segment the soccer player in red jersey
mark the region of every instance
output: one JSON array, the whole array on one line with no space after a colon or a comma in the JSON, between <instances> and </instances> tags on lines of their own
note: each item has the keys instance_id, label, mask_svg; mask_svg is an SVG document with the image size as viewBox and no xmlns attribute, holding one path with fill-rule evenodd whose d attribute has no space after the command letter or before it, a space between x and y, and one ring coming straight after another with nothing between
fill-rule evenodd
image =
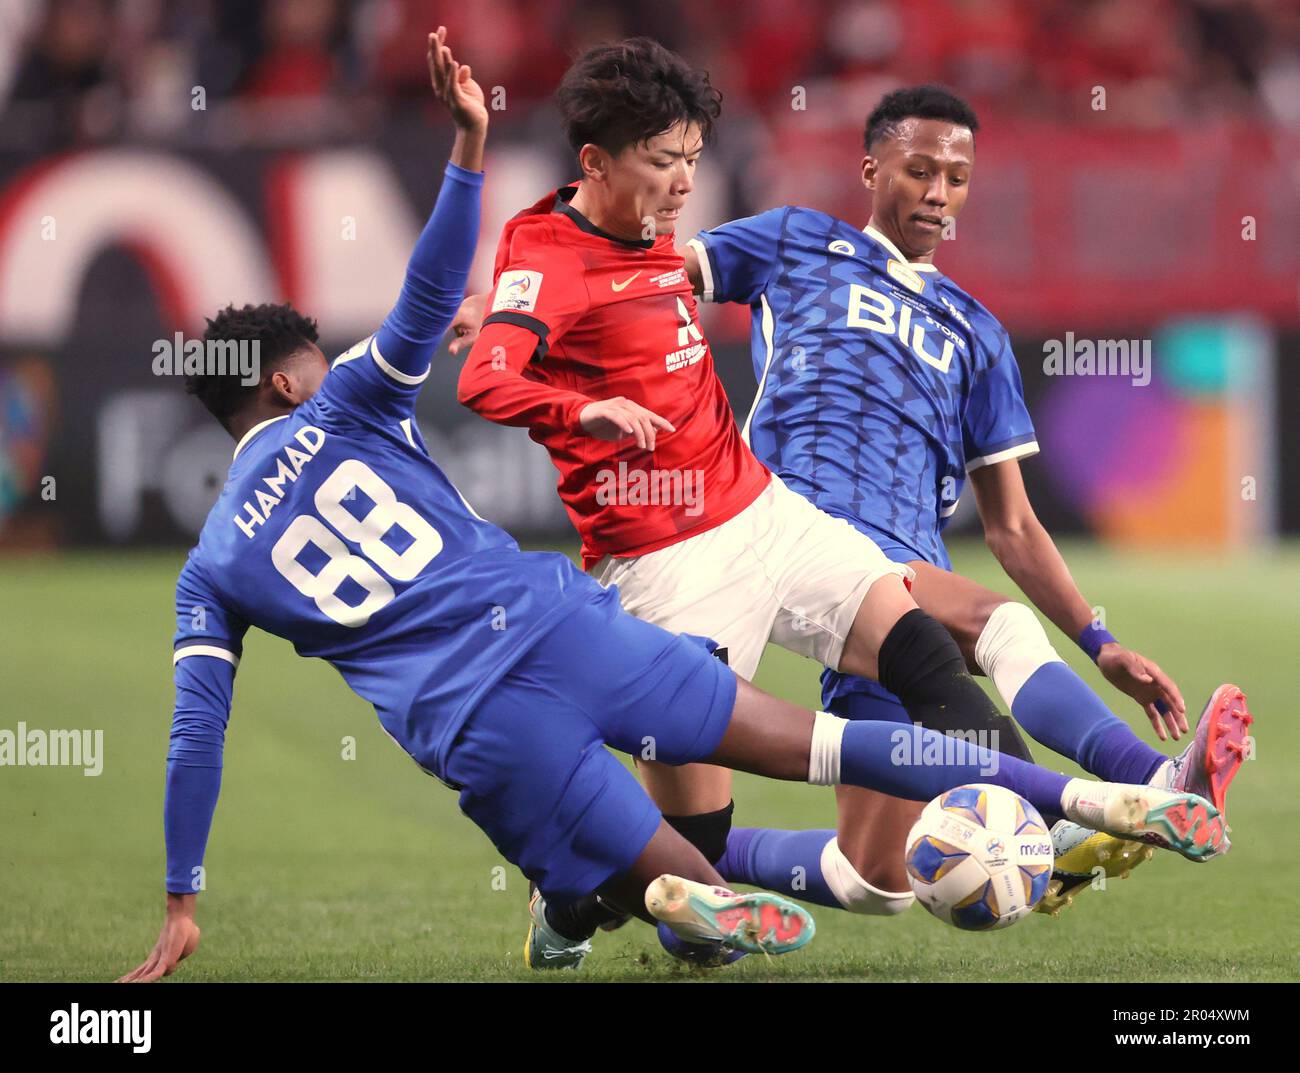
<instances>
[{"instance_id":1,"label":"soccer player in red jersey","mask_svg":"<svg viewBox=\"0 0 1300 1073\"><path fill-rule=\"evenodd\" d=\"M568 71L557 95L568 138L581 163L582 181L553 192L509 222L500 241L488 313L460 376L459 400L493 422L529 427L532 438L546 446L559 472L558 491L582 539L583 564L605 585L617 584L625 610L670 630L708 635L720 644L737 675L751 679L769 640L838 670L876 679L900 697L912 718L928 727L997 728L1011 740L1016 732L975 683L949 633L915 605L907 589L908 567L889 561L868 537L789 490L758 461L741 438L697 320L695 298L672 232L692 185L695 165L721 108L707 76L651 40L634 39L590 50ZM713 861L722 855L731 822L730 771L702 764L673 768L655 763L649 742L642 777L665 816ZM910 891L876 889L860 878L868 861L835 861L884 912L896 912L913 901ZM552 921L563 934L586 939L598 914ZM822 713L814 749L843 733L844 722ZM871 845L857 830L856 846Z\"/></svg>"}]
</instances>

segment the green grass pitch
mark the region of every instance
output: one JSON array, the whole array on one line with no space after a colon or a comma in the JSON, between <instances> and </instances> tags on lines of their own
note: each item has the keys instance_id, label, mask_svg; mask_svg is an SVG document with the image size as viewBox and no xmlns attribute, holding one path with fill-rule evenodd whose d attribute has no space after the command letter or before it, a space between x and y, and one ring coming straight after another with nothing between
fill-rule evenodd
<instances>
[{"instance_id":1,"label":"green grass pitch","mask_svg":"<svg viewBox=\"0 0 1300 1073\"><path fill-rule=\"evenodd\" d=\"M592 980L984 981L991 980L1296 980L1300 878L1295 833L1297 722L1296 594L1300 592L1300 549L1238 559L1115 556L1082 545L1065 550L1085 594L1105 607L1114 632L1174 674L1196 715L1212 687L1228 679L1245 687L1256 719L1257 750L1230 793L1234 848L1227 858L1198 866L1163 853L1127 880L1084 895L1057 920L1037 915L1001 933L964 935L915 908L898 919L863 918L815 908L819 933L808 949L779 960L750 957L731 969L704 975L673 965L641 924L599 937L581 978ZM372 713L323 662L299 660L286 643L254 633L239 672L223 784L207 860L209 891L200 898L201 947L173 980L524 980L537 978L521 964L527 883L457 811L455 795L421 773L384 735ZM93 779L72 768L0 767L0 980L106 981L135 966L152 947L162 918L162 790L172 696L169 667L172 593L180 552L0 559L4 641L0 648L1 727L104 729L104 771ZM740 776L736 788L738 822L748 825L834 826L832 791ZM757 683L809 706L817 703L817 667L771 648ZM957 567L1001 591L1014 591L981 546L956 547ZM1141 710L1109 688L1076 650L1066 653L1123 717L1152 738ZM1070 772L1074 767L1037 746L1038 759ZM355 737L355 759L343 759L347 736Z\"/></svg>"}]
</instances>

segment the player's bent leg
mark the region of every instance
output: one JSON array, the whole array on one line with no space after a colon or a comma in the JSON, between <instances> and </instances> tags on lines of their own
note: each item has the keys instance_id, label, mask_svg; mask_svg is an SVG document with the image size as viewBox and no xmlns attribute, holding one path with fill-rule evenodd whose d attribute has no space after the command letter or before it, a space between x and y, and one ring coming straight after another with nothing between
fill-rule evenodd
<instances>
[{"instance_id":1,"label":"player's bent leg","mask_svg":"<svg viewBox=\"0 0 1300 1073\"><path fill-rule=\"evenodd\" d=\"M972 673L981 673L982 669L976 657L977 642L990 617L1000 605L1010 602L1008 598L962 576L923 560L909 560L908 565L913 571L911 594L917 605L941 622L957 643Z\"/></svg>"},{"instance_id":2,"label":"player's bent leg","mask_svg":"<svg viewBox=\"0 0 1300 1073\"><path fill-rule=\"evenodd\" d=\"M987 671L1010 708L1043 734L1042 722L1046 719L1069 726L1085 719L1101 729L1088 740L1104 754L1093 772L1116 781L1141 781L1158 754L1126 729L1116 730L1119 722L1080 678L1062 662L1031 610L952 572L923 561L908 560L914 575L911 592L918 604L950 630L972 671ZM1092 830L1048 813L1058 860L1049 888L1035 909L1054 915L1072 903L1076 894L1089 888L1096 874L1122 878L1153 855L1152 847ZM1014 723L999 713L978 725L933 724L930 728L959 735L974 732L978 741L1022 759L1032 759ZM840 688L849 702L865 698L831 681L833 673L823 677L829 688ZM1029 690L1022 688L1041 669L1043 674ZM1125 764L1125 753L1134 759Z\"/></svg>"},{"instance_id":3,"label":"player's bent leg","mask_svg":"<svg viewBox=\"0 0 1300 1073\"><path fill-rule=\"evenodd\" d=\"M904 617L918 608L907 589L902 578L895 575L888 575L878 579L867 591L862 599L840 653L831 653L824 662L848 673L880 681L881 676L880 656L882 647Z\"/></svg>"},{"instance_id":4,"label":"player's bent leg","mask_svg":"<svg viewBox=\"0 0 1300 1073\"><path fill-rule=\"evenodd\" d=\"M663 944L672 954L702 964L725 963L731 951L776 954L792 952L809 942L816 930L809 912L771 892L736 893L726 888L721 878L697 850L668 824L664 822L628 871L610 880L602 889L602 898L649 922L665 925L671 937Z\"/></svg>"},{"instance_id":5,"label":"player's bent leg","mask_svg":"<svg viewBox=\"0 0 1300 1073\"><path fill-rule=\"evenodd\" d=\"M735 710L719 745L707 759L741 770L781 779L804 779L816 785L858 785L912 800L927 801L945 790L970 783L986 782L1012 789L1040 809L1055 809L1074 822L1124 838L1136 838L1177 852L1191 860L1208 860L1222 850L1223 826L1217 808L1197 795L1165 791L1155 787L1075 779L918 727L873 722L851 723L825 713L812 713L769 696L742 681L737 683Z\"/></svg>"},{"instance_id":6,"label":"player's bent leg","mask_svg":"<svg viewBox=\"0 0 1300 1073\"><path fill-rule=\"evenodd\" d=\"M665 815L666 820L711 862L716 862L725 851L732 815L732 772L728 769L706 764L671 765L638 759L638 772L647 791Z\"/></svg>"},{"instance_id":7,"label":"player's bent leg","mask_svg":"<svg viewBox=\"0 0 1300 1073\"><path fill-rule=\"evenodd\" d=\"M988 675L1017 721L1036 740L1079 763L1087 771L1111 782L1146 783L1165 756L1140 739L1060 657L1033 611L1024 604L1013 602L963 577L919 560L908 564L915 573L911 592L918 605L939 620L953 634L968 662Z\"/></svg>"},{"instance_id":8,"label":"player's bent leg","mask_svg":"<svg viewBox=\"0 0 1300 1073\"><path fill-rule=\"evenodd\" d=\"M560 637L546 639L530 657L528 672L537 685L565 701L596 726L599 739L640 759L651 756L679 765L705 759L722 736L734 706L737 676L712 656L704 639L674 635L621 612L612 597L585 608L567 623ZM645 917L645 883L664 873L718 887L723 882L697 849L667 823L658 823L656 836L648 842L646 856L621 881L606 882L600 891L601 902ZM571 903L557 901L547 918L568 937L586 939L595 927L573 912ZM778 951L786 939L772 939L751 920L749 938L737 938L738 949ZM786 906L782 899L746 895L737 921L751 911L771 916L771 906ZM729 787L730 772L712 765L694 764L695 771L725 775ZM623 780L636 780L602 749ZM574 668L571 652L583 651L587 657L581 668ZM685 861L667 854L669 848L679 854L683 846L691 850ZM725 846L725 831L715 839L719 856ZM778 931L784 936L791 926L788 919ZM790 913L782 907L776 916L786 919ZM650 802L638 785L638 795ZM721 810L729 820L729 806ZM728 791L723 805L731 804Z\"/></svg>"},{"instance_id":9,"label":"player's bent leg","mask_svg":"<svg viewBox=\"0 0 1300 1073\"><path fill-rule=\"evenodd\" d=\"M813 904L868 915L891 915L908 907L913 899L902 864L904 839L922 805L850 787L840 787L836 794L858 794L863 803L857 813L853 811L852 802L840 806L840 830L818 829L791 831L762 828L733 828L726 851L717 868L728 883L759 886ZM841 846L850 844L859 857L852 862Z\"/></svg>"},{"instance_id":10,"label":"player's bent leg","mask_svg":"<svg viewBox=\"0 0 1300 1073\"><path fill-rule=\"evenodd\" d=\"M497 683L464 724L451 749L445 777L462 787L460 808L489 836L503 856L517 865L534 884L524 961L532 968L578 967L590 948L587 941L595 927L579 921L570 910L589 893L640 866L643 882L629 906L645 919L644 888L665 870L710 884L721 880L700 854L668 826L633 774L604 748L604 733L587 714L589 703L605 683L623 690L634 684L618 673L621 657L616 653L589 678L573 673L574 642L589 642L606 617L598 606L581 611L538 645ZM652 854L646 864L643 851L659 835L656 848L667 840L674 852ZM694 650L708 675L716 664L696 645ZM731 708L730 682L724 681L719 707ZM662 646L687 646L687 641L662 633ZM695 704L695 735L709 708ZM642 681L638 688L653 692L656 683Z\"/></svg>"},{"instance_id":11,"label":"player's bent leg","mask_svg":"<svg viewBox=\"0 0 1300 1073\"><path fill-rule=\"evenodd\" d=\"M820 870L840 903L847 911L868 915L893 915L909 907L914 899L904 865L907 835L923 808L923 803L889 796L877 791L851 786L836 787L837 828L835 841L824 848Z\"/></svg>"}]
</instances>

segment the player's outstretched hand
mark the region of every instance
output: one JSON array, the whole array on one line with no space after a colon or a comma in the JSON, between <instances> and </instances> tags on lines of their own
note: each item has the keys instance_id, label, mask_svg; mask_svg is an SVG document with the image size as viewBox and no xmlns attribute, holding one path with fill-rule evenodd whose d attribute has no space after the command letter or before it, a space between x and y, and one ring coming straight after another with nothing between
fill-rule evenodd
<instances>
[{"instance_id":1,"label":"player's outstretched hand","mask_svg":"<svg viewBox=\"0 0 1300 1073\"><path fill-rule=\"evenodd\" d=\"M148 958L133 970L119 978L116 982L126 983L137 982L152 982L175 971L180 961L194 953L200 941L200 930L193 918L195 895L169 895L166 918L159 938Z\"/></svg>"},{"instance_id":2,"label":"player's outstretched hand","mask_svg":"<svg viewBox=\"0 0 1300 1073\"><path fill-rule=\"evenodd\" d=\"M1183 697L1174 682L1152 661L1115 643L1102 646L1097 662L1102 673L1113 686L1131 697L1143 707L1160 741L1167 741L1167 729L1176 741L1189 729Z\"/></svg>"},{"instance_id":3,"label":"player's outstretched hand","mask_svg":"<svg viewBox=\"0 0 1300 1073\"><path fill-rule=\"evenodd\" d=\"M453 337L448 349L455 356L472 347L480 332L488 294L484 293L467 295L459 307L450 326Z\"/></svg>"},{"instance_id":4,"label":"player's outstretched hand","mask_svg":"<svg viewBox=\"0 0 1300 1073\"><path fill-rule=\"evenodd\" d=\"M472 77L471 67L456 61L449 47L445 44L447 33L445 26L439 26L436 32L428 35L427 48L427 59L432 85L438 98L446 105L456 125L466 131L485 132L488 125L488 115L483 90Z\"/></svg>"},{"instance_id":5,"label":"player's outstretched hand","mask_svg":"<svg viewBox=\"0 0 1300 1073\"><path fill-rule=\"evenodd\" d=\"M591 403L583 408L579 416L580 425L589 434L600 439L615 442L629 435L633 436L640 448L651 451L655 449L657 430L672 432L676 429L669 421L623 396Z\"/></svg>"}]
</instances>

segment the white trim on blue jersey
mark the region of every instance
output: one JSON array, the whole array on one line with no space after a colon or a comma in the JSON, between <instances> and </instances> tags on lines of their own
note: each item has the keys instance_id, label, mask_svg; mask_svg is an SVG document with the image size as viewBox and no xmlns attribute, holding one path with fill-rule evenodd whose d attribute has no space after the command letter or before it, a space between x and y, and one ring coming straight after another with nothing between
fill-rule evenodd
<instances>
[{"instance_id":1,"label":"white trim on blue jersey","mask_svg":"<svg viewBox=\"0 0 1300 1073\"><path fill-rule=\"evenodd\" d=\"M193 656L208 656L222 659L230 663L237 668L239 664L239 657L232 652L215 646L207 645L187 645L175 650L173 654L173 666L182 659Z\"/></svg>"},{"instance_id":2,"label":"white trim on blue jersey","mask_svg":"<svg viewBox=\"0 0 1300 1073\"><path fill-rule=\"evenodd\" d=\"M773 340L774 326L772 312L765 293L760 298L762 314L761 324L763 337L767 351L762 374L753 403L744 423L741 433L742 441L749 446L751 423L763 395L769 370L774 356L774 345Z\"/></svg>"},{"instance_id":3,"label":"white trim on blue jersey","mask_svg":"<svg viewBox=\"0 0 1300 1073\"><path fill-rule=\"evenodd\" d=\"M937 267L931 263L910 261L884 234L869 225L863 228L863 232L885 248L895 257L909 268L915 271L926 272L938 272Z\"/></svg>"},{"instance_id":4,"label":"white trim on blue jersey","mask_svg":"<svg viewBox=\"0 0 1300 1073\"><path fill-rule=\"evenodd\" d=\"M701 301L712 302L715 289L713 275L708 253L705 244L696 237L688 241L687 245L696 251L701 274L702 286Z\"/></svg>"},{"instance_id":5,"label":"white trim on blue jersey","mask_svg":"<svg viewBox=\"0 0 1300 1073\"><path fill-rule=\"evenodd\" d=\"M429 377L432 367L431 362L422 374L416 375L407 374L396 368L387 362L380 353L377 343L377 336L372 336L370 342L370 354L377 365L387 376L401 384L412 386L423 383Z\"/></svg>"},{"instance_id":6,"label":"white trim on blue jersey","mask_svg":"<svg viewBox=\"0 0 1300 1073\"><path fill-rule=\"evenodd\" d=\"M997 452L968 461L965 467L968 473L979 468L1009 460L1025 457L1038 453L1040 449L1036 439Z\"/></svg>"},{"instance_id":7,"label":"white trim on blue jersey","mask_svg":"<svg viewBox=\"0 0 1300 1073\"><path fill-rule=\"evenodd\" d=\"M232 456L232 462L237 458L241 450L263 429L273 423L286 419L291 415L286 414L271 418L261 422L250 428L238 442Z\"/></svg>"}]
</instances>

